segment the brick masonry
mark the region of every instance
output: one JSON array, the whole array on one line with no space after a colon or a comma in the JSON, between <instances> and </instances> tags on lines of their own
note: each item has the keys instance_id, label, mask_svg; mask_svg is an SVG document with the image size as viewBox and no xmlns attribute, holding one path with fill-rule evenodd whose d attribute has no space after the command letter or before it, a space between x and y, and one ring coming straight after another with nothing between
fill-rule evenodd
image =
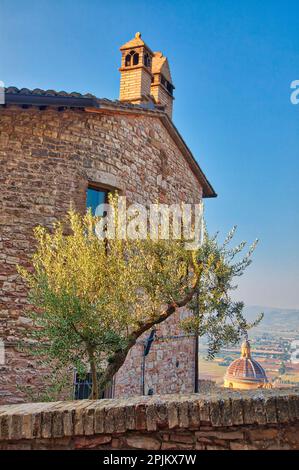
<instances>
[{"instance_id":1,"label":"brick masonry","mask_svg":"<svg viewBox=\"0 0 299 470\"><path fill-rule=\"evenodd\" d=\"M39 224L49 227L65 215L71 204L80 211L85 211L87 185L93 183L116 188L131 201L143 203L155 202L176 203L180 201L198 203L202 196L202 188L181 151L159 118L140 113L131 115L112 112L92 113L81 110L58 110L49 108L42 110L32 107L28 109L12 106L0 109L0 182L1 186L0 199L0 336L5 342L6 362L0 368L0 403L14 403L24 401L26 397L19 387L33 386L37 388L42 385L43 371L39 370L35 361L16 350L16 345L31 326L23 311L27 308L27 292L16 271L16 264L30 266L30 257L34 248L32 233L34 227ZM155 393L193 392L194 374L194 338L183 338L174 342L156 341L146 361L145 381L146 389L153 388ZM139 395L141 388L141 347L140 343L130 354L125 365L117 376L114 390L116 397ZM178 319L185 312L179 312L158 328L158 336L183 334L178 327Z\"/></svg>"},{"instance_id":2,"label":"brick masonry","mask_svg":"<svg viewBox=\"0 0 299 470\"><path fill-rule=\"evenodd\" d=\"M172 82L168 62L161 52L152 52L141 39L140 33L136 33L135 38L124 45L120 49L122 53L121 65L120 70L121 74L120 85L120 91L119 100L134 103L147 103L151 102L163 107L168 116L172 119L173 100L173 96L167 88L167 81L169 86L172 86ZM126 57L130 58L131 55L138 56L135 66L130 59L126 64Z\"/></svg>"},{"instance_id":3,"label":"brick masonry","mask_svg":"<svg viewBox=\"0 0 299 470\"><path fill-rule=\"evenodd\" d=\"M208 395L191 394L187 395L169 395L128 399L72 402L38 403L4 406L0 407L0 449L120 449L175 450L282 450L299 449L299 389L272 390L243 392L224 391Z\"/></svg>"}]
</instances>

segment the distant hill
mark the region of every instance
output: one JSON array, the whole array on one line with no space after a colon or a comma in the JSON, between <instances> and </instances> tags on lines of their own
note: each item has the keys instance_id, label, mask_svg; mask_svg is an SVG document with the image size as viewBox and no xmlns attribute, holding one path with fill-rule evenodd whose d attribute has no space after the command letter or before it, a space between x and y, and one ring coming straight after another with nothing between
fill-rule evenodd
<instances>
[{"instance_id":1,"label":"distant hill","mask_svg":"<svg viewBox=\"0 0 299 470\"><path fill-rule=\"evenodd\" d=\"M259 313L264 312L264 317L260 324L255 330L257 331L272 330L278 331L281 330L299 330L299 310L295 309L287 309L266 307L256 306L248 306L244 308L244 312L245 316L248 321L253 321L257 317Z\"/></svg>"}]
</instances>

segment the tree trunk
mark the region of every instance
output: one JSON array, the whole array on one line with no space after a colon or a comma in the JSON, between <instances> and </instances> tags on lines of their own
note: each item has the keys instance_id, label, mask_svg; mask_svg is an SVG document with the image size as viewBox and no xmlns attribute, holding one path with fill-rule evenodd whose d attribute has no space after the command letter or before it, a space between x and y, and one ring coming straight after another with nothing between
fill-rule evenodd
<instances>
[{"instance_id":1,"label":"tree trunk","mask_svg":"<svg viewBox=\"0 0 299 470\"><path fill-rule=\"evenodd\" d=\"M90 399L97 400L99 397L99 387L97 373L97 369L94 355L94 351L92 347L88 347L88 352L90 367L92 378L92 389L90 397Z\"/></svg>"},{"instance_id":2,"label":"tree trunk","mask_svg":"<svg viewBox=\"0 0 299 470\"><path fill-rule=\"evenodd\" d=\"M165 320L175 312L177 308L185 306L189 303L193 296L197 286L196 282L194 286L190 291L185 297L180 301L169 304L165 310L158 318L151 320L146 323L142 324L136 331L132 332L129 338L127 347L123 350L121 350L115 353L114 356L103 374L99 382L99 388L101 392L104 390L108 383L112 381L113 377L121 367L124 363L128 353L135 344L138 338L146 331L155 325L160 323Z\"/></svg>"}]
</instances>

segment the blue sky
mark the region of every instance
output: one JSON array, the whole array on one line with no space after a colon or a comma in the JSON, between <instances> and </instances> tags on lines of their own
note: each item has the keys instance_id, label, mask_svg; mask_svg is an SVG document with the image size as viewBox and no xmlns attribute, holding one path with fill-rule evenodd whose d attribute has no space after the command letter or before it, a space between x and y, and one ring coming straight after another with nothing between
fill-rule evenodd
<instances>
[{"instance_id":1,"label":"blue sky","mask_svg":"<svg viewBox=\"0 0 299 470\"><path fill-rule=\"evenodd\" d=\"M120 45L133 37L136 31L141 31L143 38L153 50L161 50L169 59L175 87L174 121L218 194L218 198L206 201L207 225L212 233L219 229L222 237L234 224L238 225L237 241L261 238L253 263L239 284L238 296L247 303L280 307L299 308L298 188L299 166L299 107L290 103L290 82L299 78L299 5L297 1L263 0L181 0L126 1L60 0L0 0L0 79L7 85L95 93L98 97L118 98L119 82Z\"/></svg>"}]
</instances>

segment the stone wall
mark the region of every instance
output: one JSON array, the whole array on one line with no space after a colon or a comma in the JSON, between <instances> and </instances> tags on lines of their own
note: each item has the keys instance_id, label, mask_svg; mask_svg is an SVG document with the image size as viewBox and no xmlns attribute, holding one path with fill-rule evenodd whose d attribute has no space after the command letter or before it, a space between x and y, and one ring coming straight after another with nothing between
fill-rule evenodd
<instances>
[{"instance_id":1,"label":"stone wall","mask_svg":"<svg viewBox=\"0 0 299 470\"><path fill-rule=\"evenodd\" d=\"M30 266L30 254L34 248L32 233L34 227L39 224L50 227L54 221L63 217L72 203L78 210L85 210L87 184L92 183L116 188L131 201L143 203L155 202L176 203L180 201L191 203L199 202L202 196L202 188L182 153L158 117L143 115L131 115L106 112L99 114L76 110L39 109L8 106L0 109L0 294L0 338L5 340L6 361L4 366L0 366L0 403L13 403L27 399L18 387L32 386L36 389L44 382L34 360L17 351L15 346L31 325L24 313L27 303L27 292L16 270L16 265ZM193 391L193 378L194 340L186 338L174 343L156 343L147 364L148 382L151 378L159 382L159 393L186 391ZM115 387L115 396L140 395L141 363L140 345L131 352L127 362L117 376ZM158 336L181 334L178 327L178 318L185 313L180 311L175 317L170 319L158 329ZM162 369L168 368L170 361L174 361L170 383L159 378ZM173 360L174 347L177 354Z\"/></svg>"},{"instance_id":2,"label":"stone wall","mask_svg":"<svg viewBox=\"0 0 299 470\"><path fill-rule=\"evenodd\" d=\"M111 400L68 402L42 403L0 406L0 449L131 449L166 450L171 449L192 450L214 450L299 449L299 389L292 390L266 390L262 392L244 392L223 391L210 395L171 395L119 400Z\"/></svg>"},{"instance_id":3,"label":"stone wall","mask_svg":"<svg viewBox=\"0 0 299 470\"><path fill-rule=\"evenodd\" d=\"M180 309L176 315L176 321L172 318L168 319L160 325L157 331L156 337L151 346L149 353L145 358L143 357L144 347L144 340L149 334L149 332L142 336L136 345L129 353L125 363L117 374L115 397L125 397L135 395L143 395L143 390L146 396L151 389L153 394L175 393L179 391L181 393L189 392L194 392L195 364L195 338L186 336L179 328L179 320L184 318L187 313L185 309ZM143 384L143 367L144 369L144 387Z\"/></svg>"}]
</instances>

